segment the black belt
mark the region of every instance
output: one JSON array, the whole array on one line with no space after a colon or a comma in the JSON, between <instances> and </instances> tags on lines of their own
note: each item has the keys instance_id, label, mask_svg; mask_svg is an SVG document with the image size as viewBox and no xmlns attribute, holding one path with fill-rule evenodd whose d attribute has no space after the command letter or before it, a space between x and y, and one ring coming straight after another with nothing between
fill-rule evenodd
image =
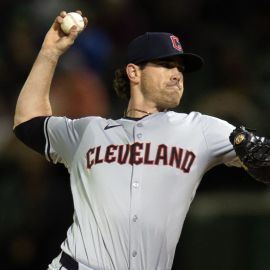
<instances>
[{"instance_id":1,"label":"black belt","mask_svg":"<svg viewBox=\"0 0 270 270\"><path fill-rule=\"evenodd\" d=\"M78 262L73 259L72 257L67 254L63 252L62 252L60 260L60 262L66 269L71 270L78 270L79 268Z\"/></svg>"}]
</instances>

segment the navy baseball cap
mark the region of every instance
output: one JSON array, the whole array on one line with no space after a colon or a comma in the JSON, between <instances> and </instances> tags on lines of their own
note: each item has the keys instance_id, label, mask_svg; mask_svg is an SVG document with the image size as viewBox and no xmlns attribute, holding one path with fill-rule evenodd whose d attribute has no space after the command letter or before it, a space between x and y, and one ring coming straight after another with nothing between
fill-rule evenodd
<instances>
[{"instance_id":1,"label":"navy baseball cap","mask_svg":"<svg viewBox=\"0 0 270 270\"><path fill-rule=\"evenodd\" d=\"M184 72L192 72L198 70L203 66L204 60L198 55L191 53L184 53L178 37L170 33L162 32L146 32L146 33L132 40L128 46L127 64L130 63L138 64L154 60L168 58L178 56L182 61L184 68Z\"/></svg>"}]
</instances>

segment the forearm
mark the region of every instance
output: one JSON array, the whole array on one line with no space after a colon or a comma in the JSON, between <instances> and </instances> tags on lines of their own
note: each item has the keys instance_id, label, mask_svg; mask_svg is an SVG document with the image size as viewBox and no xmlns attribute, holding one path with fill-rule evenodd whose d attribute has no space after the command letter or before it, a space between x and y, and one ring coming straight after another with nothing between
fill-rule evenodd
<instances>
[{"instance_id":1,"label":"forearm","mask_svg":"<svg viewBox=\"0 0 270 270\"><path fill-rule=\"evenodd\" d=\"M52 111L49 98L51 84L57 63L60 56L73 44L79 33L75 25L70 30L69 34L64 34L60 27L64 17L68 14L63 10L56 18L46 35L41 49L29 75L19 95L17 102L14 119L14 128L19 124L38 116L48 116L52 115ZM83 17L85 27L87 24L87 18ZM82 12L76 11L80 14Z\"/></svg>"},{"instance_id":2,"label":"forearm","mask_svg":"<svg viewBox=\"0 0 270 270\"><path fill-rule=\"evenodd\" d=\"M49 96L51 84L55 69L58 61L58 57L56 55L45 49L41 49L29 75L19 95L16 106L14 121L14 127L21 123L26 121L37 116L48 116L52 114Z\"/></svg>"}]
</instances>

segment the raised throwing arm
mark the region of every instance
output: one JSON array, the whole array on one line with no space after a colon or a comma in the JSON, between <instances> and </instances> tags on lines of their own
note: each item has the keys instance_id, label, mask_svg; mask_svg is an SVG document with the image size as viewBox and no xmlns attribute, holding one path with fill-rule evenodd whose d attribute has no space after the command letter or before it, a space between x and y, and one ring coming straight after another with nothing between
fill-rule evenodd
<instances>
[{"instance_id":1,"label":"raised throwing arm","mask_svg":"<svg viewBox=\"0 0 270 270\"><path fill-rule=\"evenodd\" d=\"M52 115L52 111L49 98L49 94L52 80L59 57L73 44L79 33L76 27L73 26L69 34L65 34L60 28L63 18L68 14L63 10L56 18L46 35L41 48L25 83L20 93L17 101L14 119L14 128L19 124L38 116L48 116ZM87 18L84 17L85 27L87 24ZM82 12L76 11L80 14Z\"/></svg>"}]
</instances>

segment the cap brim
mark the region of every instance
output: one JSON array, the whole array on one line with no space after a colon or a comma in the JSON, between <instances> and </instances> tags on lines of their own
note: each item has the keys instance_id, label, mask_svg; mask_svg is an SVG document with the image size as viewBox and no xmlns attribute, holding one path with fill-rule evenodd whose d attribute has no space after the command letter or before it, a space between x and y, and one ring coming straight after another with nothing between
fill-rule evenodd
<instances>
[{"instance_id":1,"label":"cap brim","mask_svg":"<svg viewBox=\"0 0 270 270\"><path fill-rule=\"evenodd\" d=\"M198 70L201 69L204 63L204 62L203 58L198 55L190 53L185 53L177 55L183 62L184 69L184 73L193 72Z\"/></svg>"},{"instance_id":2,"label":"cap brim","mask_svg":"<svg viewBox=\"0 0 270 270\"><path fill-rule=\"evenodd\" d=\"M183 72L186 73L193 72L198 70L201 69L204 63L204 62L203 58L196 54L190 53L183 53L179 54L180 53L176 54L164 55L164 56L151 59L144 59L139 61L135 61L135 63L147 62L148 61L160 59L167 59L172 58L176 59L178 58L181 60L181 64L182 64L184 68Z\"/></svg>"}]
</instances>

